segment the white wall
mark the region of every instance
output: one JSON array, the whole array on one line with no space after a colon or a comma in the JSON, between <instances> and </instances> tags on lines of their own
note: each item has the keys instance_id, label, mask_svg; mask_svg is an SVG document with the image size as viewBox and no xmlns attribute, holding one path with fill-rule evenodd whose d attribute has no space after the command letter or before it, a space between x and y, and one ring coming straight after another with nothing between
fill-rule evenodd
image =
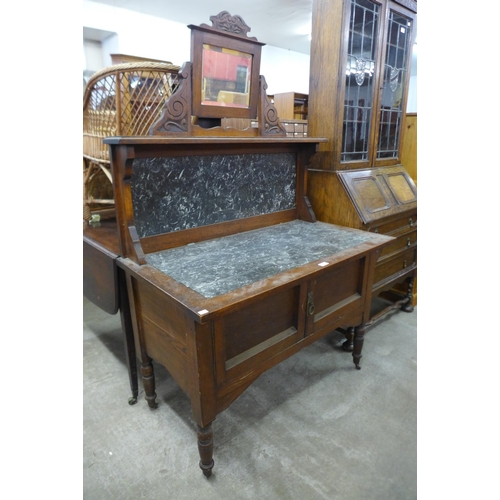
<instances>
[{"instance_id":1,"label":"white wall","mask_svg":"<svg viewBox=\"0 0 500 500\"><path fill-rule=\"evenodd\" d=\"M267 94L271 95L284 92L295 92L308 94L309 90L309 78L310 60L309 55L303 54L272 46L265 45L262 50L261 69L261 73L265 78L268 85Z\"/></svg>"},{"instance_id":2,"label":"white wall","mask_svg":"<svg viewBox=\"0 0 500 500\"><path fill-rule=\"evenodd\" d=\"M97 70L111 65L110 53L118 53L169 61L179 66L190 59L190 30L183 24L150 16L132 11L87 0L83 0L83 26L118 33L102 41L102 68L91 68ZM268 45L262 48L261 73L266 79L268 86L267 93L271 95L277 93L288 92L309 93L309 69L310 59L308 55L291 51ZM416 73L416 63L412 71L408 103L408 111L416 111Z\"/></svg>"},{"instance_id":3,"label":"white wall","mask_svg":"<svg viewBox=\"0 0 500 500\"><path fill-rule=\"evenodd\" d=\"M170 61L175 64L180 64L190 59L190 30L183 24L157 18L121 8L84 0L83 5L83 26L117 33L117 35L110 37L102 42L104 67L111 65L110 53L119 53Z\"/></svg>"},{"instance_id":4,"label":"white wall","mask_svg":"<svg viewBox=\"0 0 500 500\"><path fill-rule=\"evenodd\" d=\"M101 43L97 41L88 40L84 40L84 70L95 72L103 68L104 67L103 56L103 52Z\"/></svg>"},{"instance_id":5,"label":"white wall","mask_svg":"<svg viewBox=\"0 0 500 500\"><path fill-rule=\"evenodd\" d=\"M407 113L417 113L417 76L413 74L410 78L407 106Z\"/></svg>"},{"instance_id":6,"label":"white wall","mask_svg":"<svg viewBox=\"0 0 500 500\"><path fill-rule=\"evenodd\" d=\"M111 65L110 53L118 53L169 61L178 65L190 60L190 43L191 31L186 25L87 0L83 1L83 26L118 33L102 41L102 67L93 69L98 70ZM308 93L309 81L309 56L275 47L265 45L262 50L261 67L261 72L265 77L268 85L267 94L292 91L303 93Z\"/></svg>"}]
</instances>

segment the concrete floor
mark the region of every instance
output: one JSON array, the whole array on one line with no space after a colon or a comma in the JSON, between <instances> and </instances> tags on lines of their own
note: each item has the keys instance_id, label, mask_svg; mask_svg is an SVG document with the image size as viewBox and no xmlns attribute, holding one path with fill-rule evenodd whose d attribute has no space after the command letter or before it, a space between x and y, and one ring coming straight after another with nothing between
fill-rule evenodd
<instances>
[{"instance_id":1,"label":"concrete floor","mask_svg":"<svg viewBox=\"0 0 500 500\"><path fill-rule=\"evenodd\" d=\"M259 499L411 500L417 498L417 310L410 314L399 311L388 315L366 332L361 371L355 370L351 355L338 348L343 336L335 331L265 373L228 408L218 416L213 425L215 466L211 478L207 480L199 469L195 425L190 417L190 402L164 368L155 363L159 407L151 412L146 404L141 382L138 404L128 405L130 391L125 361L119 315L109 316L84 298L83 303L83 361L84 371L83 400L83 498L87 500L190 499L224 500Z\"/></svg>"}]
</instances>

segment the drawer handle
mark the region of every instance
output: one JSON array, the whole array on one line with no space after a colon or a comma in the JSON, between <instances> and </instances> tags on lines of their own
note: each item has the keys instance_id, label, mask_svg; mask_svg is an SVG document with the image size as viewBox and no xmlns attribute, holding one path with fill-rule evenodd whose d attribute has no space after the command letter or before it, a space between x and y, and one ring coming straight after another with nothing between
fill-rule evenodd
<instances>
[{"instance_id":1,"label":"drawer handle","mask_svg":"<svg viewBox=\"0 0 500 500\"><path fill-rule=\"evenodd\" d=\"M411 240L409 236L407 239L407 246L409 247L411 244Z\"/></svg>"},{"instance_id":2,"label":"drawer handle","mask_svg":"<svg viewBox=\"0 0 500 500\"><path fill-rule=\"evenodd\" d=\"M374 230L374 233L378 233L379 231L378 227L377 229L376 227Z\"/></svg>"},{"instance_id":3,"label":"drawer handle","mask_svg":"<svg viewBox=\"0 0 500 500\"><path fill-rule=\"evenodd\" d=\"M412 227L413 227L413 219L411 218L409 218L409 226Z\"/></svg>"},{"instance_id":4,"label":"drawer handle","mask_svg":"<svg viewBox=\"0 0 500 500\"><path fill-rule=\"evenodd\" d=\"M407 266L407 260L404 260L403 264L403 268L406 268Z\"/></svg>"},{"instance_id":5,"label":"drawer handle","mask_svg":"<svg viewBox=\"0 0 500 500\"><path fill-rule=\"evenodd\" d=\"M307 304L307 314L310 316L314 315L315 307L314 305L312 292L310 292L308 293Z\"/></svg>"}]
</instances>

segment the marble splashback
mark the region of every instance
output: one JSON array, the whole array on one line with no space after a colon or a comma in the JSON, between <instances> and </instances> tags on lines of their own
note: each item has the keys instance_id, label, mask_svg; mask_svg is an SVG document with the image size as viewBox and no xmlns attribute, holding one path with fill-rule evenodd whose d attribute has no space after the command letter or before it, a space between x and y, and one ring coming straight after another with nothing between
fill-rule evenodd
<instances>
[{"instance_id":1,"label":"marble splashback","mask_svg":"<svg viewBox=\"0 0 500 500\"><path fill-rule=\"evenodd\" d=\"M201 242L146 255L146 262L207 298L211 298L275 275L281 272L301 266L318 259L322 259L370 240L371 234L365 231L355 231L321 222L312 223L296 220L290 222Z\"/></svg>"},{"instance_id":2,"label":"marble splashback","mask_svg":"<svg viewBox=\"0 0 500 500\"><path fill-rule=\"evenodd\" d=\"M131 180L135 224L140 238L166 233L290 209L296 206L296 159L293 153L275 153L269 154L214 155L208 156L186 156L162 158L135 159L133 163L133 174Z\"/></svg>"}]
</instances>

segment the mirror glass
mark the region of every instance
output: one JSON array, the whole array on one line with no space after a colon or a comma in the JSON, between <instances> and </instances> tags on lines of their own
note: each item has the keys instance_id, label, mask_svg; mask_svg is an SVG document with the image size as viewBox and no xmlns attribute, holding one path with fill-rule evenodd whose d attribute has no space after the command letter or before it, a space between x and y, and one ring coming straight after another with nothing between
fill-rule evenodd
<instances>
[{"instance_id":1,"label":"mirror glass","mask_svg":"<svg viewBox=\"0 0 500 500\"><path fill-rule=\"evenodd\" d=\"M249 103L252 55L240 51L214 46L216 45L203 44L202 71L202 96L201 101L203 105L226 106L240 108L249 108Z\"/></svg>"}]
</instances>

